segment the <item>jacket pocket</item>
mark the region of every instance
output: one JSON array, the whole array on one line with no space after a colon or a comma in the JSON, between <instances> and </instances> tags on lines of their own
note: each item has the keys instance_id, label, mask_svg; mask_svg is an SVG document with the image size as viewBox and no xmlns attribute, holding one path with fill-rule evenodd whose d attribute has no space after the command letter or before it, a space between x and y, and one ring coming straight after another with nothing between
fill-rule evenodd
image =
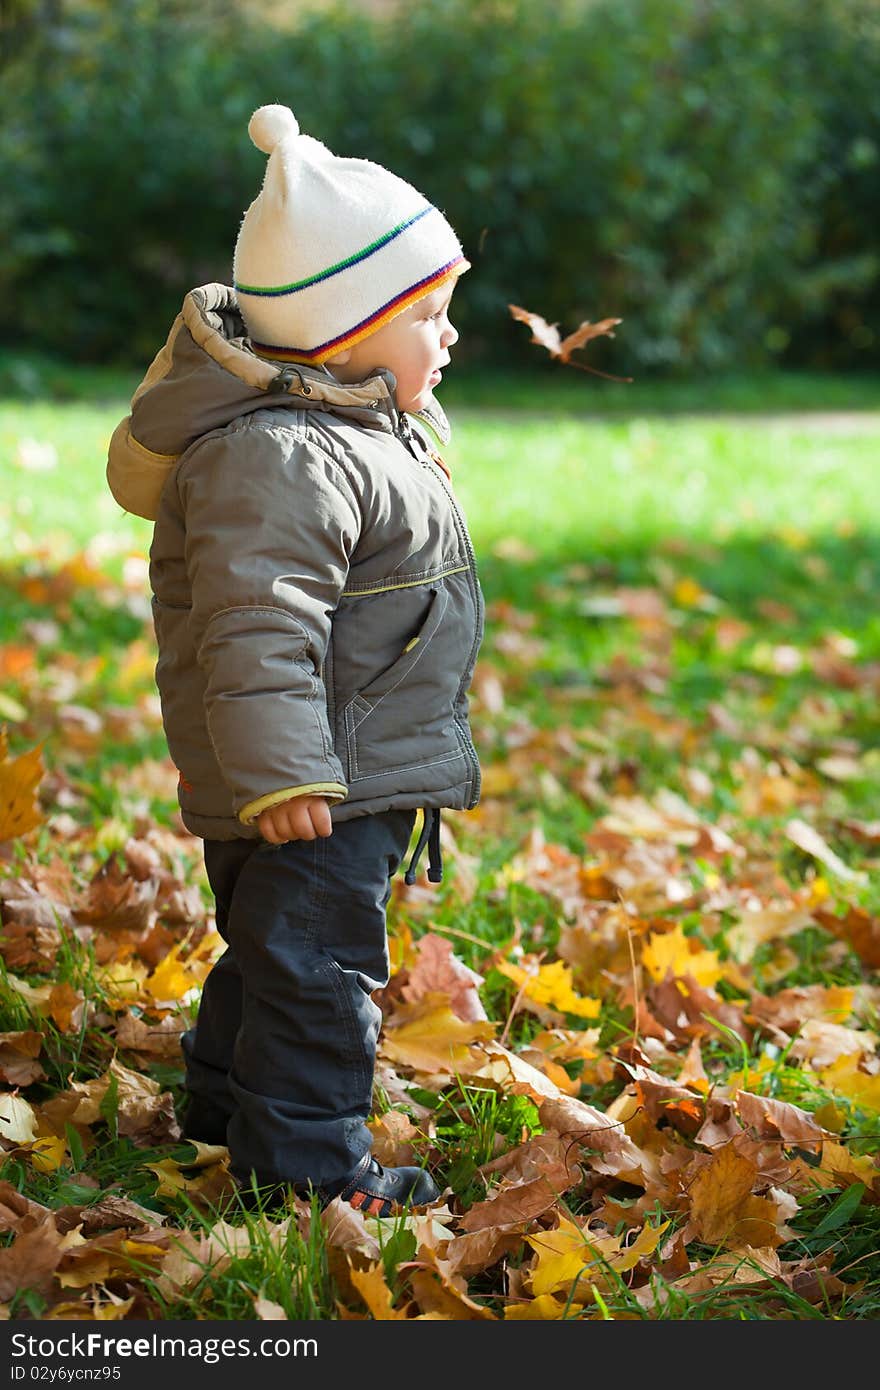
<instances>
[{"instance_id":1,"label":"jacket pocket","mask_svg":"<svg viewBox=\"0 0 880 1390\"><path fill-rule=\"evenodd\" d=\"M433 590L429 607L417 634L411 638L395 661L355 693L343 711L349 781L460 758L461 752L454 720L454 698L459 678L455 651L444 650L450 642L455 643L454 626L443 622L449 603L449 593L445 584Z\"/></svg>"}]
</instances>

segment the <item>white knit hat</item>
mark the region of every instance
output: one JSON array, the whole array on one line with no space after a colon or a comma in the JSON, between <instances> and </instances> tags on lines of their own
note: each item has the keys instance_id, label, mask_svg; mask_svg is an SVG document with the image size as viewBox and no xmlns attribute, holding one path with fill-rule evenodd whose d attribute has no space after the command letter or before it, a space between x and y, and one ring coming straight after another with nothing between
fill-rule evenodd
<instances>
[{"instance_id":1,"label":"white knit hat","mask_svg":"<svg viewBox=\"0 0 880 1390\"><path fill-rule=\"evenodd\" d=\"M442 213L409 184L381 166L363 159L335 157L320 141L301 134L296 119L287 106L267 104L254 113L247 128L255 145L269 156L262 189L244 215L235 250L233 273L238 302L255 350L283 360L317 364L371 335L410 305L469 267L457 237Z\"/></svg>"}]
</instances>

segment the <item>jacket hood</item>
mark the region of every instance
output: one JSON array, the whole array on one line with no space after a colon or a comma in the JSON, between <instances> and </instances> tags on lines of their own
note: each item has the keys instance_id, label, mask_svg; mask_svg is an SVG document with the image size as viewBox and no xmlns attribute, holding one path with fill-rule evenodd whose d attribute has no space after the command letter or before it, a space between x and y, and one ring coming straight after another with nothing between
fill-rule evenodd
<instances>
[{"instance_id":1,"label":"jacket hood","mask_svg":"<svg viewBox=\"0 0 880 1390\"><path fill-rule=\"evenodd\" d=\"M178 459L197 439L250 413L267 408L315 409L334 413L369 428L392 432L401 419L393 396L396 383L393 373L384 370L357 384L339 383L326 368L275 364L257 356L251 349L233 288L215 282L189 291L166 340L132 398L130 414L116 427L109 446L107 480L114 497L125 510L155 521L164 482ZM449 441L449 421L436 401L412 418L427 425L442 445Z\"/></svg>"}]
</instances>

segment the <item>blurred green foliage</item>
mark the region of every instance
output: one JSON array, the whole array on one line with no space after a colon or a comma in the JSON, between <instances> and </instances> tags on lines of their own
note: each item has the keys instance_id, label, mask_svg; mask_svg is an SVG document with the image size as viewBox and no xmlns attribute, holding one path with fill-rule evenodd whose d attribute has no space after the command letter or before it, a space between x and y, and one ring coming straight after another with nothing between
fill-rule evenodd
<instances>
[{"instance_id":1,"label":"blurred green foliage","mask_svg":"<svg viewBox=\"0 0 880 1390\"><path fill-rule=\"evenodd\" d=\"M378 10L349 4L296 11L281 5L282 28L271 22L274 7L230 0L5 0L2 23L0 202L0 329L5 340L90 361L141 362L153 355L189 286L228 277L240 216L259 188L265 160L246 137L253 108L271 100L291 104L303 128L340 153L374 158L409 179L447 212L474 266L455 299L462 359L544 359L506 309L512 300L571 330L584 318L622 317L617 337L594 344L585 358L608 372L690 372L767 363L843 368L876 366L880 312L880 7L875 0L566 0L549 8L529 0L441 0Z\"/></svg>"}]
</instances>

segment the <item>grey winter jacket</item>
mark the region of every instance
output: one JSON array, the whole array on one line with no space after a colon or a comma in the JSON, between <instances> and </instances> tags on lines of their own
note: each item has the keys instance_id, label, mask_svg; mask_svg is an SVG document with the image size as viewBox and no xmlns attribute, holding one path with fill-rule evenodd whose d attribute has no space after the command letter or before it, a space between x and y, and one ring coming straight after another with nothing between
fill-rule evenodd
<instances>
[{"instance_id":1,"label":"grey winter jacket","mask_svg":"<svg viewBox=\"0 0 880 1390\"><path fill-rule=\"evenodd\" d=\"M158 658L156 672L169 751L180 773L179 797L184 825L209 839L256 838L255 817L266 807L308 790L328 796L334 822L393 808L471 808L479 801L480 769L468 726L467 696L483 626L483 604L465 519L420 418L427 420L442 443L449 437L445 417L436 405L413 423L396 409L390 371L348 387L321 368L280 367L251 353L231 288L208 284L192 292L111 441L107 474L112 493L125 509L155 520L150 569Z\"/></svg>"}]
</instances>

